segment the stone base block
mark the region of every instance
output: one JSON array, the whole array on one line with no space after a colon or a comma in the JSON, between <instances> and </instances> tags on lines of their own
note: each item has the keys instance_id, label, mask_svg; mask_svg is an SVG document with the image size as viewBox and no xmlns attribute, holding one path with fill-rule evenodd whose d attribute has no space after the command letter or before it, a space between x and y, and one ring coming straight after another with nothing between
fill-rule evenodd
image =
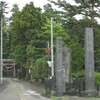
<instances>
[{"instance_id":1,"label":"stone base block","mask_svg":"<svg viewBox=\"0 0 100 100\"><path fill-rule=\"evenodd\" d=\"M80 94L80 96L85 97L95 97L97 95L97 91L81 91Z\"/></svg>"}]
</instances>

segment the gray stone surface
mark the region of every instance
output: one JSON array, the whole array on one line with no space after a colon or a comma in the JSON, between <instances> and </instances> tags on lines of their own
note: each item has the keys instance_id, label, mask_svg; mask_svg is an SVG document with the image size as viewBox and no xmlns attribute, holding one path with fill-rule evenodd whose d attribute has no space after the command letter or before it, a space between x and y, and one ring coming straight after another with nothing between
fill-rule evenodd
<instances>
[{"instance_id":1,"label":"gray stone surface","mask_svg":"<svg viewBox=\"0 0 100 100\"><path fill-rule=\"evenodd\" d=\"M90 94L91 96L94 90L95 90L94 79L94 50L93 35L93 29L91 28L86 28L85 31L85 88L86 92L90 92Z\"/></svg>"},{"instance_id":2,"label":"gray stone surface","mask_svg":"<svg viewBox=\"0 0 100 100\"><path fill-rule=\"evenodd\" d=\"M71 57L71 49L66 47L64 47L63 50L63 55L62 60L64 71L63 75L64 74L65 83L68 83L69 81L69 75L70 71Z\"/></svg>"},{"instance_id":3,"label":"gray stone surface","mask_svg":"<svg viewBox=\"0 0 100 100\"><path fill-rule=\"evenodd\" d=\"M57 97L46 98L42 96L41 95L40 93L35 90L36 86L35 82L34 84L33 84L25 82L22 82L15 78L14 79L12 78L4 78L3 85L0 85L0 100L100 100L100 98L89 98L74 96L63 96L59 98Z\"/></svg>"},{"instance_id":4,"label":"gray stone surface","mask_svg":"<svg viewBox=\"0 0 100 100\"><path fill-rule=\"evenodd\" d=\"M57 37L56 42L56 65L55 69L56 83L56 90L57 96L62 96L63 94L64 89L63 91L64 87L65 89L64 85L65 86L63 74L62 60L62 38L61 37Z\"/></svg>"},{"instance_id":5,"label":"gray stone surface","mask_svg":"<svg viewBox=\"0 0 100 100\"><path fill-rule=\"evenodd\" d=\"M29 88L29 85L27 86L21 83L22 82L15 78L5 78L2 85L0 85L0 100L51 100L48 98L43 97L40 93L39 93L33 90L31 89L33 88Z\"/></svg>"},{"instance_id":6,"label":"gray stone surface","mask_svg":"<svg viewBox=\"0 0 100 100\"><path fill-rule=\"evenodd\" d=\"M60 98L62 99L54 99L57 100L100 100L100 98L91 98L87 97L89 98L84 97L72 96L66 96L64 97Z\"/></svg>"}]
</instances>

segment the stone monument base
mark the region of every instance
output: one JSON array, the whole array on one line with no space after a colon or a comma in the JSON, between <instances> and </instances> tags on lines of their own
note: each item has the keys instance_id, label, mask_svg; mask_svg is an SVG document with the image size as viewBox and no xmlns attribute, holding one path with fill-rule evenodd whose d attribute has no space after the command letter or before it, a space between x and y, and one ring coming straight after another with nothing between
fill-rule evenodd
<instances>
[{"instance_id":1,"label":"stone monument base","mask_svg":"<svg viewBox=\"0 0 100 100\"><path fill-rule=\"evenodd\" d=\"M85 97L96 97L97 93L97 91L93 90L89 91L82 91L80 92L80 96Z\"/></svg>"}]
</instances>

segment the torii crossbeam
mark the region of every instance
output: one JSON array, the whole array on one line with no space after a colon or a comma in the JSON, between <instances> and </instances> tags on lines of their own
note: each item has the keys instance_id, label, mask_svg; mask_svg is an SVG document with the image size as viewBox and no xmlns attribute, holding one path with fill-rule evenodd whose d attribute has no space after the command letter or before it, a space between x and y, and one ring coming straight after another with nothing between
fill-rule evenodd
<instances>
[{"instance_id":1,"label":"torii crossbeam","mask_svg":"<svg viewBox=\"0 0 100 100\"><path fill-rule=\"evenodd\" d=\"M16 63L14 59L3 59L3 67L6 66L6 67L11 66L13 67L13 75L15 78L16 74L16 70L15 67ZM0 61L1 62L1 59ZM0 63L0 64L1 64L2 63Z\"/></svg>"}]
</instances>

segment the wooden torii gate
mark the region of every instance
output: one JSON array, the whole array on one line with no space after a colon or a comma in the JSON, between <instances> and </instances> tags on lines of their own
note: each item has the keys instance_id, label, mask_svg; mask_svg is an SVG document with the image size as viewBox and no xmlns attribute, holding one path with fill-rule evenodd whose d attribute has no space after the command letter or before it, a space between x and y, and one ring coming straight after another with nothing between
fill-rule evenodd
<instances>
[{"instance_id":1,"label":"wooden torii gate","mask_svg":"<svg viewBox=\"0 0 100 100\"><path fill-rule=\"evenodd\" d=\"M16 63L14 59L3 59L3 68L4 66L9 67L9 66L13 67L13 75L15 78L16 74L16 70L15 67Z\"/></svg>"}]
</instances>

